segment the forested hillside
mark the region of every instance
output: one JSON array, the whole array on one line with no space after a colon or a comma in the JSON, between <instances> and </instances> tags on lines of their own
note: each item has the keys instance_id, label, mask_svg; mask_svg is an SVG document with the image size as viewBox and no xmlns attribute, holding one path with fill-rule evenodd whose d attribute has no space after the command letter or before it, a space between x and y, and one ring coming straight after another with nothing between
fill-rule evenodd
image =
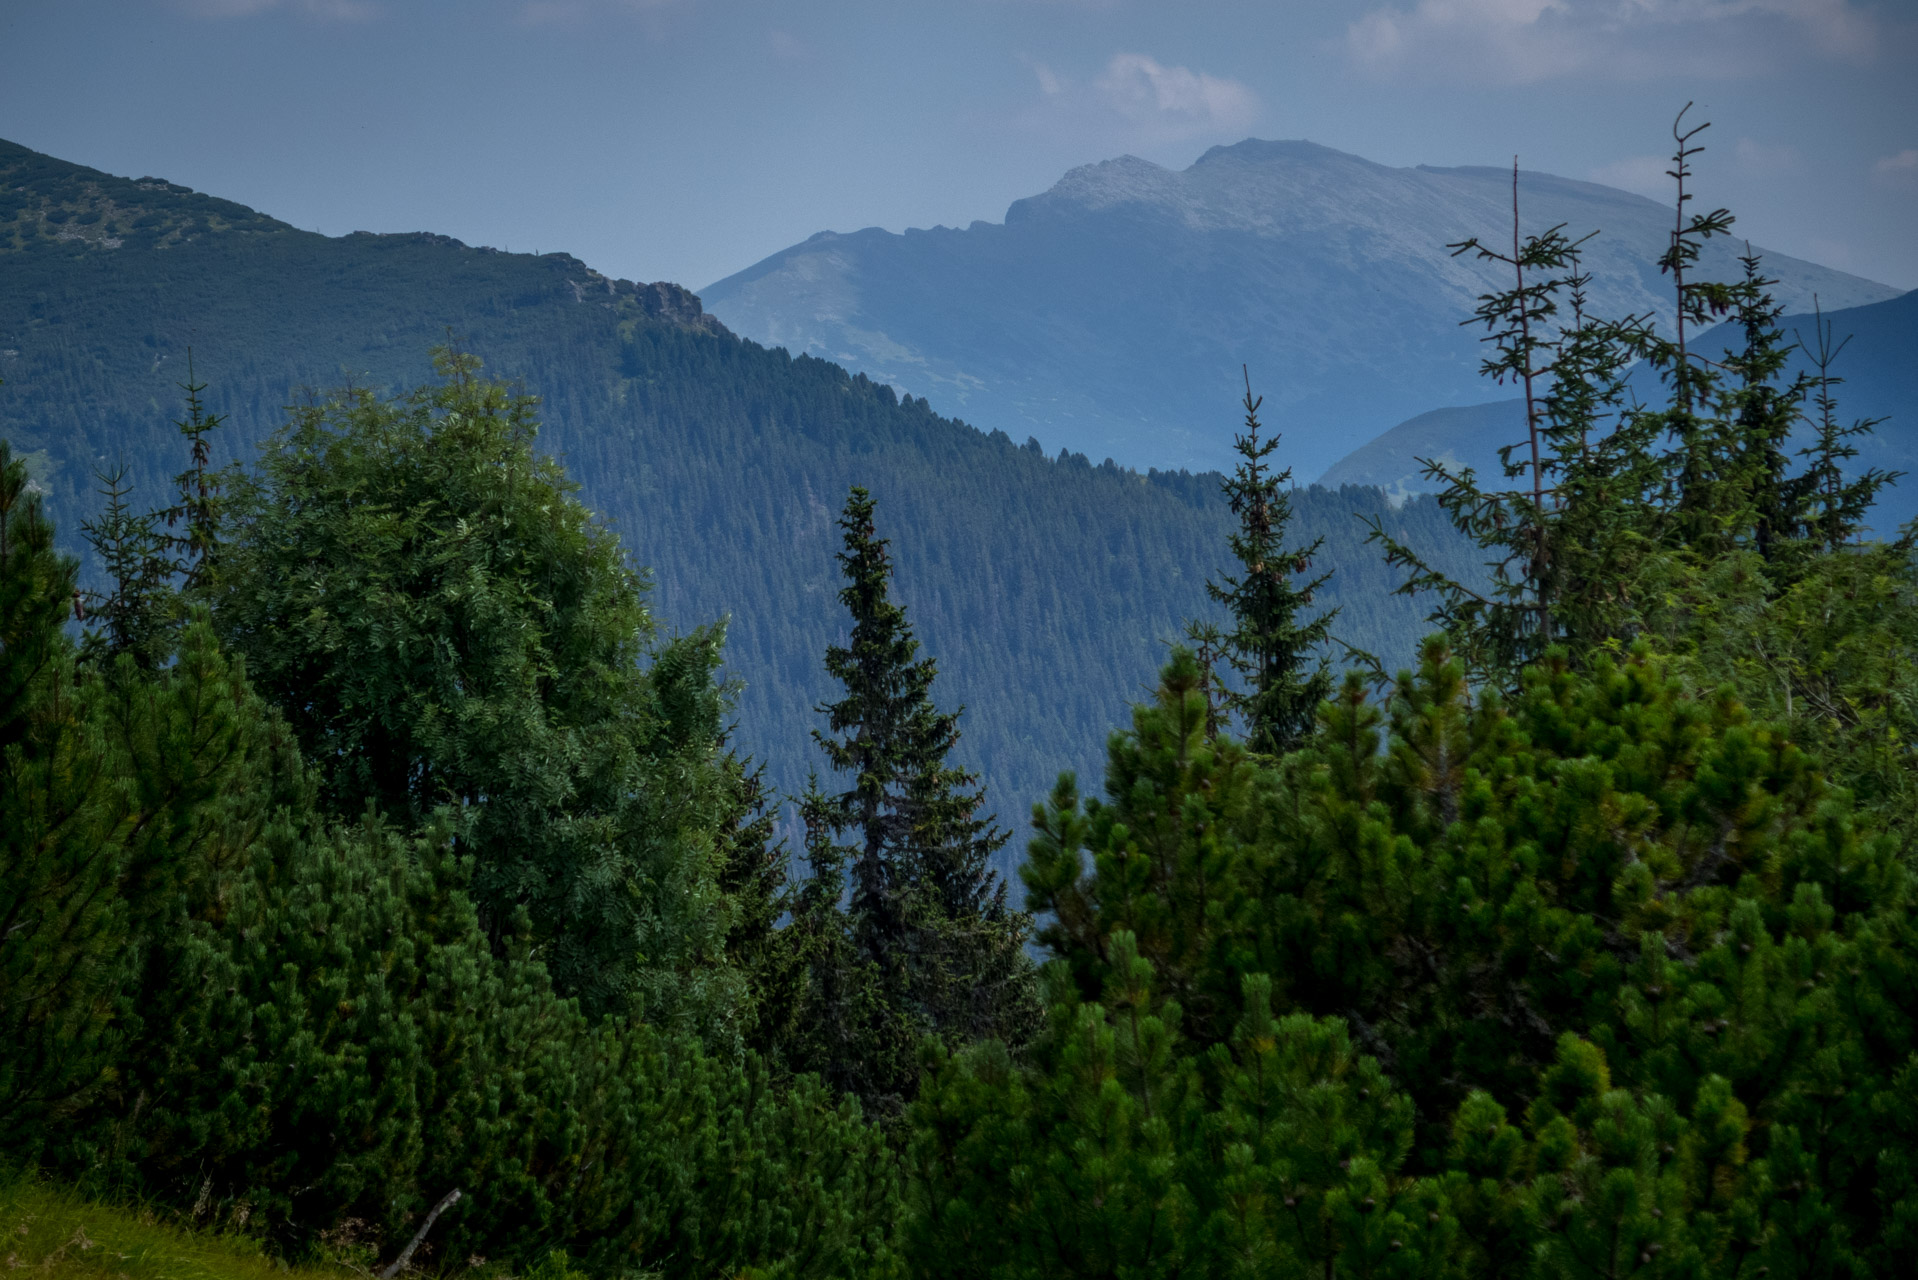
<instances>
[{"instance_id":1,"label":"forested hillside","mask_svg":"<svg viewBox=\"0 0 1918 1280\"><path fill-rule=\"evenodd\" d=\"M938 697L968 707L961 756L984 773L992 804L1015 821L1065 767L1095 773L1104 737L1186 618L1211 615L1202 584L1222 565L1228 520L1215 476L1137 474L977 431L834 365L732 338L677 287L608 280L564 254L508 255L429 235L323 237L152 178L128 182L8 145L0 153L0 430L28 460L70 547L101 503L96 472L124 462L139 495L157 495L183 463L176 429L189 348L211 410L229 419L210 439L217 461L253 459L256 444L285 421L283 406L342 383L394 391L430 379L429 347L450 340L542 398L540 447L559 457L655 582L655 613L682 628L729 616L727 671L740 679L738 746L767 762L774 783L795 792L819 758L808 737L829 689L820 659L844 623L835 613L834 515L855 482L875 494L880 532L894 541L899 589L942 672ZM1430 505L1391 511L1375 490L1300 493L1300 527L1328 537L1317 568L1335 571L1321 603L1343 606L1334 634L1402 663L1422 629L1423 607L1398 597L1355 512L1371 513L1430 546L1462 549ZM1222 431L1235 421L1229 398L1216 407Z\"/></svg>"},{"instance_id":2,"label":"forested hillside","mask_svg":"<svg viewBox=\"0 0 1918 1280\"><path fill-rule=\"evenodd\" d=\"M1918 1269L1918 539L1869 537L1886 471L1845 469L1869 434L1816 397L1810 449L1777 302L1753 262L1731 282L1692 271L1722 212L1679 223L1667 258L1681 327L1669 338L1631 317L1535 328L1544 306L1582 287L1575 245L1553 230L1514 246L1531 274L1478 300L1498 367L1532 389L1525 473L1392 511L1377 492L1294 491L1260 397L1245 388L1227 477L1145 477L981 434L831 365L743 344L703 321L686 295L419 239L324 241L170 189L143 258L124 255L141 221L87 190L31 207L5 268L39 283L11 320L42 418L30 469L0 438L0 1190L13 1266L51 1275L246 1277L301 1264L393 1280L1864 1280ZM173 427L158 404L163 322L251 353L228 403L259 417L276 330L305 290L340 300L318 321L285 322L300 359L373 352L394 384L411 379L394 327L367 349L353 324L407 312L445 274L547 403L444 346L415 386L353 384L299 399L247 469L216 467L211 442L236 438L190 389ZM1320 659L1329 626L1387 627L1382 570L1340 569L1368 503L1370 540L1437 612L1409 670L1332 672ZM1009 881L991 867L1012 840L958 749L979 739L999 774L1058 769ZM740 664L759 663L757 720L731 732L720 628L686 626L707 601L758 593ZM791 733L780 767L820 760L783 832L748 734ZM82 526L95 574L63 552L47 497L80 506L93 464L119 477ZM1214 614L1156 653L1205 562ZM1720 316L1742 337L1718 360L1686 338ZM105 422L118 422L146 481L130 495ZM621 529L675 576L650 592ZM1351 612L1330 620L1324 575L1338 569ZM1649 400L1628 393L1637 361L1656 372Z\"/></svg>"}]
</instances>

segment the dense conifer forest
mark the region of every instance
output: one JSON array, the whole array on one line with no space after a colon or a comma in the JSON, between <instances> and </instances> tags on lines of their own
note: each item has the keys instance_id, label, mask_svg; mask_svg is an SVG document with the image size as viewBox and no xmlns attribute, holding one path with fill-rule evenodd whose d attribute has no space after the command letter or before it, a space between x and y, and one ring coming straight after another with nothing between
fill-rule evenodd
<instances>
[{"instance_id":1,"label":"dense conifer forest","mask_svg":"<svg viewBox=\"0 0 1918 1280\"><path fill-rule=\"evenodd\" d=\"M1664 267L1682 324L1586 314L1580 240L1559 231L1461 244L1512 269L1514 286L1481 300L1487 373L1523 391L1526 433L1498 477L1451 473L1418 518L1371 506L1368 584L1400 583L1431 632L1409 663L1375 664L1322 643L1368 603L1324 589L1348 570L1337 522L1315 527L1249 381L1230 477L1140 477L994 441L821 364L757 350L603 281L626 374L585 360L510 382L455 343L416 386L349 385L296 402L250 466L221 466L227 405L186 376L165 452L105 473L95 505L50 467L52 436L0 442L0 1144L10 1203L50 1203L33 1181L332 1271L558 1280L634 1277L1866 1277L1918 1271L1918 572L1912 536L1865 540L1872 503L1897 476L1851 465L1859 432L1817 383L1794 377L1761 260L1730 281L1700 278L1699 245L1733 226L1681 198L1696 135L1677 130L1678 214ZM670 542L676 486L713 493L725 481L828 567L777 598L808 619L803 787L772 787L725 667L732 634L648 590L633 532ZM1092 669L1135 653L1093 768L1064 742L1097 707L1026 706L1042 682L960 717L947 687L980 653L940 644L958 611L1044 589L1072 596L1076 631L1019 635L1036 667ZM695 485L667 466L634 473L626 507L584 500L583 476L625 455L549 451L541 420L592 394L645 416L703 386L721 466ZM997 816L962 746L991 717L1058 767L1029 824ZM1168 651L1139 636L1082 651L1144 574L1176 563L1198 591ZM913 597L906 584L997 521L1003 580L968 600ZM819 458L886 458L894 494L753 454L822 422ZM1020 578L1077 525L1103 569ZM1138 532L1165 501L1214 512L1187 544ZM739 550L704 565L732 590L760 581ZM970 506L913 495L938 474L964 476ZM1625 394L1638 366L1658 373L1656 401ZM55 527L72 510L91 574Z\"/></svg>"},{"instance_id":2,"label":"dense conifer forest","mask_svg":"<svg viewBox=\"0 0 1918 1280\"><path fill-rule=\"evenodd\" d=\"M1219 565L1229 521L1216 476L1131 472L975 430L834 365L733 339L676 286L611 281L564 254L506 254L428 235L324 237L156 179L128 181L0 142L0 378L0 430L28 462L89 582L100 569L77 532L100 504L98 471L123 467L136 502L153 502L177 469L174 428L189 355L225 428L210 438L213 461L252 463L291 405L347 385L395 393L433 380L430 348L450 341L483 360L485 373L540 396L538 449L564 461L585 502L617 529L662 618L687 628L728 618L727 674L744 682L735 706L741 737L785 793L804 790L814 707L832 695L818 657L835 638L835 515L851 484L869 488L899 556L898 591L946 672L941 699L967 711L959 758L980 772L999 811L1014 819L1047 791L1058 768L1096 769L1103 739L1188 618L1208 615L1204 581ZM1438 547L1458 573L1474 561L1429 501L1393 510L1375 490L1300 493L1299 525L1326 537L1327 597L1344 605L1337 636L1397 663L1413 655L1424 609L1391 593L1393 578L1363 544L1362 512ZM1229 429L1235 409L1221 403L1216 429Z\"/></svg>"}]
</instances>

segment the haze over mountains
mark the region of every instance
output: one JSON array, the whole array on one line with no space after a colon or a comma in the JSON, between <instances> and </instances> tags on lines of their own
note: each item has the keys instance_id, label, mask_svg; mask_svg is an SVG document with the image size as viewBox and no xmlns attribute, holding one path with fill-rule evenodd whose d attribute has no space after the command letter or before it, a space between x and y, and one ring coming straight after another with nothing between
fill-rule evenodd
<instances>
[{"instance_id":1,"label":"haze over mountains","mask_svg":"<svg viewBox=\"0 0 1918 1280\"><path fill-rule=\"evenodd\" d=\"M1359 444L1426 410L1495 400L1500 390L1480 379L1478 332L1460 326L1482 291L1505 283L1488 265L1450 255L1448 242L1511 235L1511 172L1494 168L1392 168L1307 142L1250 140L1211 150L1182 172L1129 156L1072 170L1046 193L1013 203L1003 223L927 230L824 232L702 290L706 308L745 337L833 360L929 400L983 427L1139 467L1227 467L1242 364L1273 411L1298 479L1315 477ZM1520 184L1522 224L1529 233L1563 222L1573 233L1602 232L1586 249L1595 312L1670 314L1670 288L1656 268L1673 220L1668 205L1592 183L1524 171ZM1892 299L1898 290L1783 255L1764 256L1788 309L1809 310L1815 293L1827 311ZM1717 240L1707 248L1704 270L1730 277L1743 243Z\"/></svg>"}]
</instances>

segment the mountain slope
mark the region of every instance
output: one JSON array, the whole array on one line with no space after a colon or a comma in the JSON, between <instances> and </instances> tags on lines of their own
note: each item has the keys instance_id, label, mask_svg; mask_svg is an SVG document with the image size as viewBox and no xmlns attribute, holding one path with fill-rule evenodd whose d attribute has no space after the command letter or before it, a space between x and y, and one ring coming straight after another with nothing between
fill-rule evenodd
<instances>
[{"instance_id":1,"label":"mountain slope","mask_svg":"<svg viewBox=\"0 0 1918 1280\"><path fill-rule=\"evenodd\" d=\"M545 399L542 445L563 458L585 494L654 575L657 615L682 627L730 614L729 669L741 679L739 746L767 761L775 784L796 788L819 757L808 736L829 689L820 658L841 630L834 521L849 484L866 484L878 498L880 532L894 541L900 593L942 673L934 692L943 705L966 704L964 757L984 771L998 810L1014 825L1062 767L1097 776L1105 737L1148 682L1183 618L1207 611L1202 582L1222 559L1228 515L1213 477L1134 473L1019 447L821 360L768 350L724 332L677 286L606 280L567 255L504 255L433 235L320 237L165 183L125 181L0 143L0 433L29 454L68 546L78 546L78 522L99 509L94 469L125 459L141 502L158 504L185 459L174 427L189 344L213 409L232 418L214 440L221 460L250 458L303 388L343 382L397 389L429 376L428 347L451 331L497 375L519 378ZM1463 553L1427 503L1391 512L1377 491L1308 491L1298 499L1304 530L1326 533L1342 637L1405 661L1423 610L1389 595L1387 577L1353 512L1377 510L1407 535ZM1215 415L1232 422L1229 396Z\"/></svg>"},{"instance_id":2,"label":"mountain slope","mask_svg":"<svg viewBox=\"0 0 1918 1280\"><path fill-rule=\"evenodd\" d=\"M1362 441L1425 409L1485 401L1477 332L1459 327L1480 293L1505 281L1474 260L1449 256L1448 242L1510 234L1511 172L1492 169L1394 169L1306 142L1249 141L1213 149L1179 173L1130 156L1073 170L1047 193L1012 204L1003 223L904 232L822 233L701 291L708 308L743 336L832 359L941 404L981 425L1135 466L1227 466L1232 424L1214 408L1232 397L1243 363L1294 442L1300 475L1315 475ZM1604 231L1588 248L1596 308L1606 315L1669 310L1669 289L1654 265L1667 240L1672 214L1664 205L1595 184L1526 172L1520 190L1528 230L1566 222L1574 232ZM1895 290L1808 263L1769 254L1789 306L1808 306L1815 291L1830 308L1884 300ZM1706 269L1733 272L1735 247L1721 239L1707 248Z\"/></svg>"},{"instance_id":3,"label":"mountain slope","mask_svg":"<svg viewBox=\"0 0 1918 1280\"><path fill-rule=\"evenodd\" d=\"M1439 487L1424 475L1424 460L1437 461L1455 470L1473 468L1483 484L1500 476L1498 448L1521 440L1525 433L1524 400L1520 397L1481 404L1434 409L1415 416L1353 450L1324 473L1318 483L1329 486L1345 484L1377 486L1399 501L1416 494L1436 492Z\"/></svg>"},{"instance_id":4,"label":"mountain slope","mask_svg":"<svg viewBox=\"0 0 1918 1280\"><path fill-rule=\"evenodd\" d=\"M1834 343L1844 344L1830 371L1841 383L1833 388L1841 420L1881 419L1871 435L1857 441L1860 453L1857 464L1906 473L1906 478L1882 494L1875 521L1886 532L1918 515L1918 290L1888 301L1823 313ZM1363 444L1326 470L1317 483L1327 486L1376 485L1397 498L1436 491L1432 482L1424 477L1419 459L1429 458L1476 469L1481 479L1498 476L1498 448L1524 439L1523 400L1507 399L1483 404L1428 411ZM1810 313L1784 316L1779 323L1788 340L1816 346L1816 317ZM1648 403L1661 403L1662 392L1652 371L1641 368L1632 379L1636 396ZM1729 325L1701 337L1698 349L1710 353L1743 339ZM1793 352L1783 378L1814 371L1803 347ZM1808 422L1799 433L1801 446L1811 441Z\"/></svg>"}]
</instances>

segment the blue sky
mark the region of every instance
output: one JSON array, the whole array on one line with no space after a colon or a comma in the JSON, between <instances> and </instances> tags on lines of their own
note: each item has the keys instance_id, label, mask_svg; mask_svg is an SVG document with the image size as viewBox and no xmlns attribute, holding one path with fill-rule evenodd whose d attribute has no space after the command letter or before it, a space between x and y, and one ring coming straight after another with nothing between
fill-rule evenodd
<instances>
[{"instance_id":1,"label":"blue sky","mask_svg":"<svg viewBox=\"0 0 1918 1280\"><path fill-rule=\"evenodd\" d=\"M1043 190L1069 167L1128 152L1181 168L1213 143L1300 136L1394 165L1510 163L1660 194L1671 116L1689 98L1714 125L1699 166L1702 200L1732 206L1753 241L1907 288L1918 287L1918 0L856 0L0 0L0 136L115 173L166 177L327 233L429 229L512 250L568 250L609 274L701 286L817 231L998 221L1011 200Z\"/></svg>"}]
</instances>

